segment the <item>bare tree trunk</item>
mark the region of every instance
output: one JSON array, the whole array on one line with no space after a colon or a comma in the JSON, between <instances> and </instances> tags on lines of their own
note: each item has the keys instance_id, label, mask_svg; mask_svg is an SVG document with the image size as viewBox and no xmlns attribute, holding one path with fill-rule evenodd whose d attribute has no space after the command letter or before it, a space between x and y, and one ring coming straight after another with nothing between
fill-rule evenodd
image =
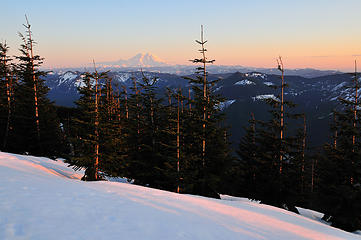
<instances>
[{"instance_id":1,"label":"bare tree trunk","mask_svg":"<svg viewBox=\"0 0 361 240\"><path fill-rule=\"evenodd\" d=\"M95 149L95 153L94 172L94 179L97 180L98 180L98 176L99 160L99 108L98 85L98 79L99 81L98 73L96 69L94 59L93 61L95 72L95 134L96 140Z\"/></svg>"},{"instance_id":2,"label":"bare tree trunk","mask_svg":"<svg viewBox=\"0 0 361 240\"><path fill-rule=\"evenodd\" d=\"M178 180L177 193L181 192L180 191L180 156L180 95L180 90L177 95L177 172Z\"/></svg>"},{"instance_id":3,"label":"bare tree trunk","mask_svg":"<svg viewBox=\"0 0 361 240\"><path fill-rule=\"evenodd\" d=\"M115 103L117 107L116 110L117 115L117 119L119 123L120 128L121 126L120 127L121 123L121 109L120 94L120 89L117 89L117 91L116 96L117 96L115 100Z\"/></svg>"},{"instance_id":4,"label":"bare tree trunk","mask_svg":"<svg viewBox=\"0 0 361 240\"><path fill-rule=\"evenodd\" d=\"M314 158L312 159L311 174L311 194L314 190L314 176L315 162Z\"/></svg>"},{"instance_id":5,"label":"bare tree trunk","mask_svg":"<svg viewBox=\"0 0 361 240\"><path fill-rule=\"evenodd\" d=\"M108 119L110 122L113 111L113 96L112 91L111 80L109 77L106 82L106 93L107 109Z\"/></svg>"},{"instance_id":6,"label":"bare tree trunk","mask_svg":"<svg viewBox=\"0 0 361 240\"><path fill-rule=\"evenodd\" d=\"M183 105L184 101L182 96L181 101L181 112L183 115L184 107L184 103Z\"/></svg>"},{"instance_id":7,"label":"bare tree trunk","mask_svg":"<svg viewBox=\"0 0 361 240\"><path fill-rule=\"evenodd\" d=\"M333 145L335 150L337 148L337 144L338 132L336 127L335 129L334 136L334 140ZM334 123L336 123L336 119L335 110L334 113Z\"/></svg>"},{"instance_id":8,"label":"bare tree trunk","mask_svg":"<svg viewBox=\"0 0 361 240\"><path fill-rule=\"evenodd\" d=\"M27 24L25 26L27 29L27 33L29 40L28 44L25 41L25 45L28 52L28 57L30 58L31 64L32 75L33 83L34 99L35 117L36 128L37 134L37 138L40 149L41 151L40 134L40 125L39 118L38 99L37 80L36 76L35 75L34 63L33 46L33 42L31 32L31 26L28 21L27 16L26 17L25 15Z\"/></svg>"},{"instance_id":9,"label":"bare tree trunk","mask_svg":"<svg viewBox=\"0 0 361 240\"><path fill-rule=\"evenodd\" d=\"M126 114L125 116L128 121L129 117L128 105L127 96L127 90L125 86L123 85L122 87L124 91L125 95L125 110Z\"/></svg>"},{"instance_id":10,"label":"bare tree trunk","mask_svg":"<svg viewBox=\"0 0 361 240\"><path fill-rule=\"evenodd\" d=\"M137 124L137 147L139 151L140 149L139 143L138 140L139 142L140 128L140 120L139 105L139 101L138 96L140 89L138 92L137 87L136 79L134 77L133 79L134 89L136 96L136 108Z\"/></svg>"},{"instance_id":11,"label":"bare tree trunk","mask_svg":"<svg viewBox=\"0 0 361 240\"><path fill-rule=\"evenodd\" d=\"M358 87L357 70L357 63L355 59L355 96L354 107L353 111L354 113L353 126L354 132L356 129L357 113L358 95ZM355 150L355 145L356 137L353 133L352 140L352 144L353 146L352 151L354 154ZM350 178L350 182L352 185L354 181L353 174L351 174ZM354 165L354 160L352 160L352 169Z\"/></svg>"},{"instance_id":12,"label":"bare tree trunk","mask_svg":"<svg viewBox=\"0 0 361 240\"><path fill-rule=\"evenodd\" d=\"M10 126L11 128L10 123L12 112L12 85L13 73L12 71L10 77L8 76L7 67L7 62L6 55L2 58L4 66L5 72L5 77L6 87L7 103L8 111L7 120L4 137L3 144L3 149L5 149L7 145L8 135L9 137Z\"/></svg>"},{"instance_id":13,"label":"bare tree trunk","mask_svg":"<svg viewBox=\"0 0 361 240\"><path fill-rule=\"evenodd\" d=\"M256 130L255 121L255 117L253 112L251 112L252 122L251 126L252 132L252 143L255 147L256 143ZM253 177L253 182L255 182L256 178L256 171L255 167L252 167ZM255 162L256 153L253 150L252 154L253 160Z\"/></svg>"},{"instance_id":14,"label":"bare tree trunk","mask_svg":"<svg viewBox=\"0 0 361 240\"><path fill-rule=\"evenodd\" d=\"M191 107L192 109L191 104L191 89L189 87L188 93L188 97L189 109L191 112Z\"/></svg>"},{"instance_id":15,"label":"bare tree trunk","mask_svg":"<svg viewBox=\"0 0 361 240\"><path fill-rule=\"evenodd\" d=\"M304 181L305 175L304 177L305 169L305 157L306 141L306 135L307 131L306 124L306 117L304 113L303 118L303 126L304 124L303 133L302 150L302 158L301 175L302 191L303 193L304 189Z\"/></svg>"},{"instance_id":16,"label":"bare tree trunk","mask_svg":"<svg viewBox=\"0 0 361 240\"><path fill-rule=\"evenodd\" d=\"M207 62L206 59L205 51L206 51L204 46L205 42L203 38L203 24L201 27L201 45L202 49L201 50L203 57L203 101L204 106L203 107L203 123L202 127L203 131L202 142L202 163L203 167L205 166L205 162L206 144L206 110L207 90L207 81L206 62Z\"/></svg>"},{"instance_id":17,"label":"bare tree trunk","mask_svg":"<svg viewBox=\"0 0 361 240\"><path fill-rule=\"evenodd\" d=\"M197 69L199 70L203 70L203 90L202 103L203 107L202 112L203 110L202 129L202 138L201 136L202 144L202 150L201 154L202 164L202 171L203 175L205 174L206 158L206 134L207 106L207 99L208 101L207 94L207 83L208 85L207 79L207 75L206 64L208 63L212 63L216 60L207 60L205 52L207 51L205 48L205 43L208 42L204 40L203 35L203 25L201 25L201 32L200 41L196 40L197 43L201 45L201 49L199 51L202 55L202 59L195 59L191 61L194 63L200 63L204 66ZM202 188L206 187L204 182Z\"/></svg>"},{"instance_id":18,"label":"bare tree trunk","mask_svg":"<svg viewBox=\"0 0 361 240\"><path fill-rule=\"evenodd\" d=\"M150 97L150 117L152 129L152 149L154 153L155 151L155 144L156 146L155 141L156 143L155 138L155 129L154 112L153 99L154 98Z\"/></svg>"},{"instance_id":19,"label":"bare tree trunk","mask_svg":"<svg viewBox=\"0 0 361 240\"><path fill-rule=\"evenodd\" d=\"M280 117L280 145L281 143L280 150L280 156L279 169L279 173L282 174L283 158L283 148L284 126L284 68L283 64L282 59L280 56L277 60L278 66L278 68L281 72L281 90Z\"/></svg>"}]
</instances>

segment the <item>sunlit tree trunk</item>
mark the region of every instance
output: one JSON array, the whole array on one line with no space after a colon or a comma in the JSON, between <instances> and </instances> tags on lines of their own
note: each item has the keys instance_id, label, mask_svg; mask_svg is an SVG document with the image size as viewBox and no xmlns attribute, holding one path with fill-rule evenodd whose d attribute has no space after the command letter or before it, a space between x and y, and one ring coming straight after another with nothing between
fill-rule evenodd
<instances>
[{"instance_id":1,"label":"sunlit tree trunk","mask_svg":"<svg viewBox=\"0 0 361 240\"><path fill-rule=\"evenodd\" d=\"M127 97L128 98L127 94L127 90L125 86L123 85L122 87L124 91L125 101L125 116L128 121L129 118L129 114L128 105L128 101Z\"/></svg>"},{"instance_id":2,"label":"sunlit tree trunk","mask_svg":"<svg viewBox=\"0 0 361 240\"><path fill-rule=\"evenodd\" d=\"M177 174L178 178L177 193L181 192L180 191L180 156L180 95L181 91L180 89L177 95Z\"/></svg>"},{"instance_id":3,"label":"sunlit tree trunk","mask_svg":"<svg viewBox=\"0 0 361 240\"><path fill-rule=\"evenodd\" d=\"M12 105L13 99L12 101L13 83L13 72L12 70L9 77L8 71L9 71L7 54L8 48L6 44L6 43L3 45L1 45L2 57L2 59L1 59L4 71L4 78L6 87L7 107L8 112L7 116L6 125L3 142L3 149L5 149L7 145L8 138L10 129L11 128L10 124L12 113Z\"/></svg>"},{"instance_id":4,"label":"sunlit tree trunk","mask_svg":"<svg viewBox=\"0 0 361 240\"><path fill-rule=\"evenodd\" d=\"M189 88L188 91L188 97L189 109L191 112L192 107L191 106L191 88Z\"/></svg>"},{"instance_id":5,"label":"sunlit tree trunk","mask_svg":"<svg viewBox=\"0 0 361 240\"><path fill-rule=\"evenodd\" d=\"M337 148L337 144L338 132L337 128L335 128L334 137L333 146L335 150ZM335 110L333 113L334 119L333 118L335 125L336 123L336 117Z\"/></svg>"},{"instance_id":6,"label":"sunlit tree trunk","mask_svg":"<svg viewBox=\"0 0 361 240\"><path fill-rule=\"evenodd\" d=\"M282 173L283 159L283 154L282 150L283 146L284 130L284 68L283 64L282 59L280 56L277 60L278 66L278 68L281 72L281 93L280 112L280 145L281 143L280 150L280 156L279 167L279 171L280 175Z\"/></svg>"},{"instance_id":7,"label":"sunlit tree trunk","mask_svg":"<svg viewBox=\"0 0 361 240\"><path fill-rule=\"evenodd\" d=\"M354 102L353 111L354 115L353 122L353 130L356 131L357 112L358 98L358 87L357 70L357 63L355 59L355 74L354 78L355 82L355 93ZM352 146L353 146L352 151L354 154L355 150L355 143L356 139L355 134L353 134L352 139ZM350 179L350 183L353 184L354 180L353 176L351 173ZM354 162L352 159L352 167L354 167Z\"/></svg>"},{"instance_id":8,"label":"sunlit tree trunk","mask_svg":"<svg viewBox=\"0 0 361 240\"><path fill-rule=\"evenodd\" d=\"M304 113L303 118L303 130L302 147L302 159L301 174L302 190L303 192L305 183L304 185L305 171L305 158L306 140L306 135L307 131L306 124L306 117Z\"/></svg>"},{"instance_id":9,"label":"sunlit tree trunk","mask_svg":"<svg viewBox=\"0 0 361 240\"><path fill-rule=\"evenodd\" d=\"M200 52L201 51L203 58L202 57L203 69L203 115L203 123L202 127L203 131L202 142L202 161L203 167L205 166L205 162L206 144L206 121L207 115L206 111L207 91L207 79L206 64L207 62L205 53L206 51L204 45L206 42L203 37L203 24L201 27L201 42L200 40L201 48Z\"/></svg>"},{"instance_id":10,"label":"sunlit tree trunk","mask_svg":"<svg viewBox=\"0 0 361 240\"><path fill-rule=\"evenodd\" d=\"M95 148L95 153L94 172L94 179L97 180L98 180L99 159L99 103L98 88L99 80L98 73L96 69L94 60L93 60L95 72L95 135L96 139Z\"/></svg>"},{"instance_id":11,"label":"sunlit tree trunk","mask_svg":"<svg viewBox=\"0 0 361 240\"><path fill-rule=\"evenodd\" d=\"M36 126L37 138L40 149L41 149L40 136L40 127L39 116L38 99L37 82L37 78L35 74L34 63L33 47L33 43L31 31L31 26L26 16L26 25L23 25L26 27L27 31L27 36L28 40L25 38L23 38L24 42L24 46L26 47L27 55L30 60L33 83L34 100L34 104L35 114L34 112Z\"/></svg>"}]
</instances>

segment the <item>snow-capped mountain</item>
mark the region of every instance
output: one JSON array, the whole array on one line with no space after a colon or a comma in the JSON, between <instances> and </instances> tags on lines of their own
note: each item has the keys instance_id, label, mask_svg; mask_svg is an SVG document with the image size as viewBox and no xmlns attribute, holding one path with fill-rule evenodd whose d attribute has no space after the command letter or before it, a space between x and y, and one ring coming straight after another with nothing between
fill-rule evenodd
<instances>
[{"instance_id":1,"label":"snow-capped mountain","mask_svg":"<svg viewBox=\"0 0 361 240\"><path fill-rule=\"evenodd\" d=\"M121 59L114 61L96 62L98 69L120 71L139 71L141 68L145 71L176 74L179 75L189 75L193 74L196 67L192 64L186 65L170 64L151 53L139 53L128 59ZM256 72L266 74L278 74L279 70L276 68L263 68L247 67L239 65L225 65L211 64L207 69L210 74L221 74L239 72L245 73L252 72ZM286 69L287 75L295 75L307 78L312 78L336 74L340 74L341 72L333 70L321 70L309 68L302 69ZM84 69L78 68L73 68L74 71L81 71Z\"/></svg>"},{"instance_id":2,"label":"snow-capped mountain","mask_svg":"<svg viewBox=\"0 0 361 240\"><path fill-rule=\"evenodd\" d=\"M110 62L104 62L97 64L100 66L104 68L129 68L136 67L134 68L146 67L144 68L156 67L167 66L168 64L164 61L162 60L158 57L150 53L140 53L126 60L122 60L122 59L116 61Z\"/></svg>"},{"instance_id":3,"label":"snow-capped mountain","mask_svg":"<svg viewBox=\"0 0 361 240\"><path fill-rule=\"evenodd\" d=\"M84 74L83 72L75 71L54 71L46 76L46 85L50 88L49 95L50 99L54 101L57 105L68 106L74 106L74 101L79 98L78 90L77 92L78 87L84 86L83 80ZM151 72L145 72L137 71L133 72L115 71L111 71L109 74L113 81L114 87L121 88L122 84L130 90L130 87L133 86L133 78L140 82L143 77L143 73L149 79L158 78L156 85L160 91L162 91L167 87L184 87L189 82L180 76L172 74Z\"/></svg>"}]
</instances>

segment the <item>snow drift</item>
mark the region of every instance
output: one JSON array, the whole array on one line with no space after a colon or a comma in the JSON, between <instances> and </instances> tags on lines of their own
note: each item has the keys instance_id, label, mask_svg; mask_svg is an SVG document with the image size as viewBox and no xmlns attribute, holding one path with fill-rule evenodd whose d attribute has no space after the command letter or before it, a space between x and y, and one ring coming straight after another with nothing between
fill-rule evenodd
<instances>
[{"instance_id":1,"label":"snow drift","mask_svg":"<svg viewBox=\"0 0 361 240\"><path fill-rule=\"evenodd\" d=\"M75 172L61 161L55 161L45 158L41 158L4 153L0 153L0 172L1 176L0 193L0 239L133 239L154 239L158 240L167 239L217 240L246 239L325 239L329 240L344 239L361 239L360 236L331 227L314 220L306 218L284 210L250 201L229 197L223 200L212 199L196 196L178 194L119 182L85 182L78 180L82 177L82 172Z\"/></svg>"}]
</instances>

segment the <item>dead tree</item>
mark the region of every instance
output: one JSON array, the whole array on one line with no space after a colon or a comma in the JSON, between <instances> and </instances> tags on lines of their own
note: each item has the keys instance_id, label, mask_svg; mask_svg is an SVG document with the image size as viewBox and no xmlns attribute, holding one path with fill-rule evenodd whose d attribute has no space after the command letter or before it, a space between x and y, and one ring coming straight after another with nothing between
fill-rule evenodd
<instances>
[{"instance_id":1,"label":"dead tree","mask_svg":"<svg viewBox=\"0 0 361 240\"><path fill-rule=\"evenodd\" d=\"M178 178L177 183L178 181L177 188L177 193L181 192L180 191L180 99L181 89L179 89L177 96L177 174Z\"/></svg>"},{"instance_id":2,"label":"dead tree","mask_svg":"<svg viewBox=\"0 0 361 240\"><path fill-rule=\"evenodd\" d=\"M279 171L280 175L282 173L283 157L283 153L282 151L283 147L284 129L284 86L285 88L284 81L284 68L281 56L279 56L278 60L277 58L278 69L281 73L281 93L280 112L280 156L279 167Z\"/></svg>"},{"instance_id":3,"label":"dead tree","mask_svg":"<svg viewBox=\"0 0 361 240\"><path fill-rule=\"evenodd\" d=\"M305 159L306 141L306 135L307 131L306 124L306 116L307 115L303 114L303 127L302 144L302 160L301 173L302 191L304 190L304 186L305 170Z\"/></svg>"},{"instance_id":4,"label":"dead tree","mask_svg":"<svg viewBox=\"0 0 361 240\"><path fill-rule=\"evenodd\" d=\"M358 96L358 84L357 67L357 62L355 59L355 71L354 75L355 87L355 93L353 111L354 116L353 117L353 129L355 133L356 130L357 114ZM356 137L354 133L353 133L352 138L352 151L354 154L355 150L355 145ZM354 180L353 176L351 174L350 179L351 186L353 184ZM354 165L354 160L352 160L352 168Z\"/></svg>"},{"instance_id":5,"label":"dead tree","mask_svg":"<svg viewBox=\"0 0 361 240\"><path fill-rule=\"evenodd\" d=\"M23 41L27 56L29 58L30 62L31 71L33 82L34 103L34 108L35 112L34 113L36 126L37 138L40 149L41 149L40 136L40 124L39 117L38 96L38 85L37 78L35 74L34 60L33 47L34 42L32 38L31 26L29 23L27 16L25 15L26 20L26 24L23 25L26 29L26 36L23 36L20 32L19 34Z\"/></svg>"},{"instance_id":6,"label":"dead tree","mask_svg":"<svg viewBox=\"0 0 361 240\"><path fill-rule=\"evenodd\" d=\"M95 61L93 59L94 68L95 90L95 135L95 139L96 137L95 144L95 152L94 171L94 179L97 180L98 180L99 159L99 109L100 87L98 91L99 80L99 76L95 65Z\"/></svg>"},{"instance_id":7,"label":"dead tree","mask_svg":"<svg viewBox=\"0 0 361 240\"><path fill-rule=\"evenodd\" d=\"M126 86L122 85L122 86L124 93L124 97L125 103L124 101L125 109L125 116L127 120L129 119L129 115L128 104L128 99Z\"/></svg>"}]
</instances>

